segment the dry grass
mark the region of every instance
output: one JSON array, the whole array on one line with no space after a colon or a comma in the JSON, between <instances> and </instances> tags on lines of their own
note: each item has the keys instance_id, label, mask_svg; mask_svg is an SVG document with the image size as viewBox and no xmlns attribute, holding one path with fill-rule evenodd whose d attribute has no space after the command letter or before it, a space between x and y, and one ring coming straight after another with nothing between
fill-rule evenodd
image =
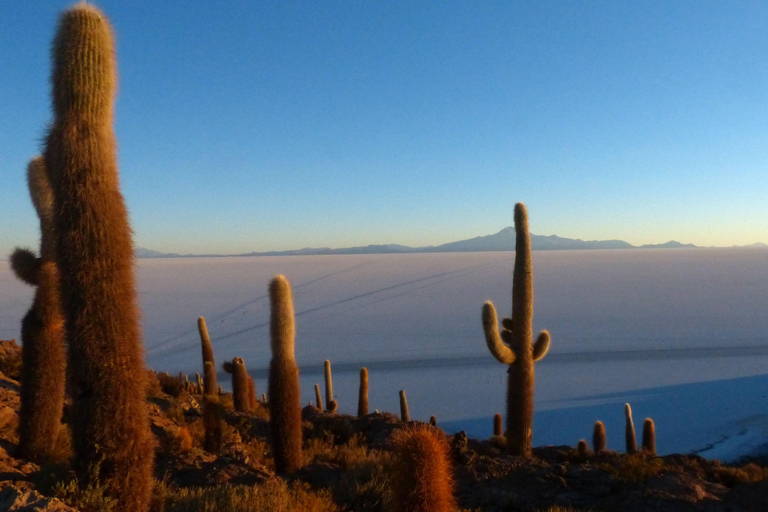
<instances>
[{"instance_id":1,"label":"dry grass","mask_svg":"<svg viewBox=\"0 0 768 512\"><path fill-rule=\"evenodd\" d=\"M669 469L663 459L640 452L640 453L622 455L614 457L598 466L598 468L606 473L626 482L631 482L642 483L651 478L656 476Z\"/></svg>"}]
</instances>

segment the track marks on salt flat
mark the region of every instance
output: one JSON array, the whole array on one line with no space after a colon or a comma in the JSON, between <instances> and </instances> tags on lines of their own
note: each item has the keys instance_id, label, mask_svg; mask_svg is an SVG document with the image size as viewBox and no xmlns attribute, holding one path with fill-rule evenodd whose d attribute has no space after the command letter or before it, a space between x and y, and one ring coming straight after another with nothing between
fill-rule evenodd
<instances>
[{"instance_id":1,"label":"track marks on salt flat","mask_svg":"<svg viewBox=\"0 0 768 512\"><path fill-rule=\"evenodd\" d=\"M295 313L296 318L321 311L325 311L340 305L379 295L394 290L411 287L394 295L389 295L345 311L345 312L370 306L380 302L390 300L408 294L421 289L430 287L442 282L460 277L466 274L488 266L497 265L504 262L496 261L492 262L469 266L454 270L442 272L383 287L378 289L358 294L314 307L300 311ZM216 337L220 340L225 339L266 327L270 324L266 321ZM326 318L340 314L337 312L326 315ZM413 287L411 286L420 283L426 283L421 286Z\"/></svg>"},{"instance_id":2,"label":"track marks on salt flat","mask_svg":"<svg viewBox=\"0 0 768 512\"><path fill-rule=\"evenodd\" d=\"M216 315L211 316L206 319L210 330L225 323L227 319L238 314L245 314L247 308L254 306L261 302L268 300L269 294L265 294L232 307ZM192 327L180 333L177 333L161 340L148 351L148 353L154 355L160 352L165 352L176 348L180 345L186 345L186 338L196 336L198 331L196 327ZM335 272L331 272L295 285L293 287L294 296L300 296L303 292L317 283L330 278L356 270L367 265L367 263L363 263L351 267L345 268ZM217 335L215 339L225 339L233 336L240 332Z\"/></svg>"}]
</instances>

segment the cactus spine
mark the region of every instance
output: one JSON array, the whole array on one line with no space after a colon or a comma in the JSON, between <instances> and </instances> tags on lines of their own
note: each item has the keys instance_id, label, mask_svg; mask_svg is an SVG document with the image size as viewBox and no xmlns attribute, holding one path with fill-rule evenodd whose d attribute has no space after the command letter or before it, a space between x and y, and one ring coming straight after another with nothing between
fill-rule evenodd
<instances>
[{"instance_id":1,"label":"cactus spine","mask_svg":"<svg viewBox=\"0 0 768 512\"><path fill-rule=\"evenodd\" d=\"M302 465L302 425L300 406L299 372L294 353L295 331L294 313L290 283L283 275L277 275L270 283L269 290L271 306L270 332L272 356L269 371L270 422L272 435L272 446L277 473L290 473Z\"/></svg>"},{"instance_id":2,"label":"cactus spine","mask_svg":"<svg viewBox=\"0 0 768 512\"><path fill-rule=\"evenodd\" d=\"M127 212L119 186L113 118L114 100L117 78L112 32L106 16L93 6L80 3L62 14L53 44L52 98L54 118L48 135L44 158L54 193L54 209L56 213L56 258L59 269L69 351L69 366L74 390L72 424L75 457L84 480L94 477L105 482L122 510L140 512L148 509L152 486L153 444L145 401L145 373L133 270L133 246Z\"/></svg>"},{"instance_id":3,"label":"cactus spine","mask_svg":"<svg viewBox=\"0 0 768 512\"><path fill-rule=\"evenodd\" d=\"M363 367L360 371L359 399L358 402L358 417L362 417L368 415L369 411L368 394L368 372L367 368Z\"/></svg>"},{"instance_id":4,"label":"cactus spine","mask_svg":"<svg viewBox=\"0 0 768 512\"><path fill-rule=\"evenodd\" d=\"M447 442L437 429L427 426L405 427L394 435L395 454L392 486L395 501L398 505L398 510L405 512L453 512L459 510L453 494L453 478L449 460L449 447Z\"/></svg>"},{"instance_id":5,"label":"cactus spine","mask_svg":"<svg viewBox=\"0 0 768 512\"><path fill-rule=\"evenodd\" d=\"M400 403L401 421L404 422L409 422L410 420L409 410L405 391L400 389L399 394Z\"/></svg>"},{"instance_id":6,"label":"cactus spine","mask_svg":"<svg viewBox=\"0 0 768 512\"><path fill-rule=\"evenodd\" d=\"M509 365L507 400L507 425L508 451L514 455L530 457L532 453L532 435L534 376L534 362L543 358L550 347L550 334L543 330L532 344L533 290L533 277L530 240L527 211L523 203L516 203L514 217L516 236L515 262L513 275L512 318L503 318L503 331L499 334L496 310L490 300L483 305L482 320L487 345L491 353L498 361Z\"/></svg>"},{"instance_id":7,"label":"cactus spine","mask_svg":"<svg viewBox=\"0 0 768 512\"><path fill-rule=\"evenodd\" d=\"M34 280L37 287L32 307L22 320L22 364L19 421L19 448L24 457L41 462L53 459L60 428L65 392L65 370L64 321L61 307L58 269L55 263L55 240L52 191L42 157L38 156L29 163L27 175L30 195L40 220L41 238L39 259L29 252L17 248L11 258L12 266L18 277L25 281Z\"/></svg>"},{"instance_id":8,"label":"cactus spine","mask_svg":"<svg viewBox=\"0 0 768 512\"><path fill-rule=\"evenodd\" d=\"M594 425L593 434L593 447L595 454L603 453L607 448L607 444L606 433L604 425L601 421L596 421Z\"/></svg>"},{"instance_id":9,"label":"cactus spine","mask_svg":"<svg viewBox=\"0 0 768 512\"><path fill-rule=\"evenodd\" d=\"M626 403L624 407L625 417L626 421L625 434L626 454L636 453L637 449L636 434L633 422L632 416L632 412L630 404Z\"/></svg>"},{"instance_id":10,"label":"cactus spine","mask_svg":"<svg viewBox=\"0 0 768 512\"><path fill-rule=\"evenodd\" d=\"M643 426L642 447L643 451L644 451L655 456L657 454L656 449L656 445L655 426L654 421L650 418L645 418Z\"/></svg>"}]
</instances>

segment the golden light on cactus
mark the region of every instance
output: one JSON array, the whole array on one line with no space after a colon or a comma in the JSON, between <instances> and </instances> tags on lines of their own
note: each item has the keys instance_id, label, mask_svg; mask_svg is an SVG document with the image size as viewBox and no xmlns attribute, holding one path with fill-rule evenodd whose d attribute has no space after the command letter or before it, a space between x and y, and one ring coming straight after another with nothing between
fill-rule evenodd
<instances>
[{"instance_id":1,"label":"golden light on cactus","mask_svg":"<svg viewBox=\"0 0 768 512\"><path fill-rule=\"evenodd\" d=\"M295 327L293 304L290 284L284 276L278 275L270 282L269 291L271 308L270 327L270 339L272 354L269 370L269 389L270 419L272 447L277 473L289 473L299 468L302 463L302 425L301 421L299 372L294 353Z\"/></svg>"},{"instance_id":2,"label":"golden light on cactus","mask_svg":"<svg viewBox=\"0 0 768 512\"><path fill-rule=\"evenodd\" d=\"M452 491L454 487L452 470L450 464L448 443L442 434L432 426L423 426L407 427L399 431L393 436L394 452L394 468L392 472L392 484L393 498L398 510L405 512L458 512L458 507Z\"/></svg>"},{"instance_id":3,"label":"golden light on cactus","mask_svg":"<svg viewBox=\"0 0 768 512\"><path fill-rule=\"evenodd\" d=\"M56 258L59 269L74 396L71 415L75 456L82 478L87 481L92 475L104 482L122 510L140 512L148 509L152 484L153 446L144 394L146 379L134 277L133 245L126 207L119 188L113 113L117 79L112 31L105 15L93 6L79 4L62 13L53 46L52 98L54 117L47 139L44 157L53 190L56 219ZM100 473L94 473L97 462Z\"/></svg>"},{"instance_id":4,"label":"golden light on cactus","mask_svg":"<svg viewBox=\"0 0 768 512\"><path fill-rule=\"evenodd\" d=\"M527 211L523 203L516 203L514 217L516 237L515 264L513 274L512 307L512 317L502 319L503 330L499 333L497 314L494 305L489 301L484 304L482 311L482 321L486 342L490 352L499 362L509 365L507 399L507 449L511 454L527 457L532 456L532 436L534 377L534 362L540 360L547 354L550 344L550 334L546 331L542 331L534 344L532 338L533 296L533 277L530 239Z\"/></svg>"},{"instance_id":5,"label":"golden light on cactus","mask_svg":"<svg viewBox=\"0 0 768 512\"><path fill-rule=\"evenodd\" d=\"M322 399L319 385L315 384L314 386L316 405L317 408L322 412L324 411Z\"/></svg>"},{"instance_id":6,"label":"golden light on cactus","mask_svg":"<svg viewBox=\"0 0 768 512\"><path fill-rule=\"evenodd\" d=\"M246 412L250 410L250 401L249 378L243 358L235 357L232 362L228 362L224 364L224 370L232 375L233 402L235 411L240 412Z\"/></svg>"},{"instance_id":7,"label":"golden light on cactus","mask_svg":"<svg viewBox=\"0 0 768 512\"><path fill-rule=\"evenodd\" d=\"M410 416L409 411L406 394L404 390L400 390L399 393L400 404L401 420L403 422L410 422Z\"/></svg>"}]
</instances>

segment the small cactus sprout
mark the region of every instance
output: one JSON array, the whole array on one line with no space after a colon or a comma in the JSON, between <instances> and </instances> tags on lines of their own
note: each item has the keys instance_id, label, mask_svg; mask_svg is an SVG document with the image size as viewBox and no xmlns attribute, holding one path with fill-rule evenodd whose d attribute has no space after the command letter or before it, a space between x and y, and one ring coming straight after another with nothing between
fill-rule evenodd
<instances>
[{"instance_id":1,"label":"small cactus sprout","mask_svg":"<svg viewBox=\"0 0 768 512\"><path fill-rule=\"evenodd\" d=\"M495 413L493 420L493 436L503 436L503 422L501 413Z\"/></svg>"},{"instance_id":2,"label":"small cactus sprout","mask_svg":"<svg viewBox=\"0 0 768 512\"><path fill-rule=\"evenodd\" d=\"M593 448L595 453L598 454L603 452L607 449L607 444L606 433L604 424L600 421L596 421L594 425L593 436Z\"/></svg>"},{"instance_id":3,"label":"small cactus sprout","mask_svg":"<svg viewBox=\"0 0 768 512\"><path fill-rule=\"evenodd\" d=\"M196 372L196 377L197 393L200 394L204 394L204 384L203 379L200 374Z\"/></svg>"},{"instance_id":4,"label":"small cactus sprout","mask_svg":"<svg viewBox=\"0 0 768 512\"><path fill-rule=\"evenodd\" d=\"M272 434L272 449L277 473L283 474L292 472L302 465L302 423L300 407L300 395L299 370L295 360L294 346L295 342L295 318L290 283L283 275L277 275L269 284L269 293L271 306L270 329L270 341L272 353L269 370L270 425Z\"/></svg>"},{"instance_id":5,"label":"small cactus sprout","mask_svg":"<svg viewBox=\"0 0 768 512\"><path fill-rule=\"evenodd\" d=\"M267 402L267 396L264 392L262 395L262 403L266 404Z\"/></svg>"},{"instance_id":6,"label":"small cactus sprout","mask_svg":"<svg viewBox=\"0 0 768 512\"><path fill-rule=\"evenodd\" d=\"M243 358L235 357L232 362L225 362L224 367L225 371L232 374L232 378L233 400L235 411L240 412L247 412L250 408L248 375Z\"/></svg>"},{"instance_id":7,"label":"small cactus sprout","mask_svg":"<svg viewBox=\"0 0 768 512\"><path fill-rule=\"evenodd\" d=\"M436 429L423 425L421 426L407 427L397 432L393 437L394 451L394 462L392 488L395 502L399 505L398 510L410 512L455 512L459 509L453 494L454 483L450 463L448 443L442 433Z\"/></svg>"},{"instance_id":8,"label":"small cactus sprout","mask_svg":"<svg viewBox=\"0 0 768 512\"><path fill-rule=\"evenodd\" d=\"M320 389L318 384L315 384L314 386L316 403L316 407L322 412L323 412L323 404Z\"/></svg>"},{"instance_id":9,"label":"small cactus sprout","mask_svg":"<svg viewBox=\"0 0 768 512\"><path fill-rule=\"evenodd\" d=\"M324 364L324 368L325 390L326 392L325 403L329 405L331 401L334 400L332 380L331 365L330 360L325 360Z\"/></svg>"},{"instance_id":10,"label":"small cactus sprout","mask_svg":"<svg viewBox=\"0 0 768 512\"><path fill-rule=\"evenodd\" d=\"M221 407L215 377L210 375L215 372L215 367L213 361L206 361L204 365L204 381L205 385L204 392L203 417L204 432L204 450L215 455L219 454L221 447L222 432L221 415Z\"/></svg>"},{"instance_id":11,"label":"small cactus sprout","mask_svg":"<svg viewBox=\"0 0 768 512\"><path fill-rule=\"evenodd\" d=\"M656 449L656 445L655 426L654 421L650 418L645 418L643 425L642 450L646 452L655 456L657 454Z\"/></svg>"},{"instance_id":12,"label":"small cactus sprout","mask_svg":"<svg viewBox=\"0 0 768 512\"><path fill-rule=\"evenodd\" d=\"M368 397L368 371L365 367L360 370L359 402L358 400L358 417L362 417L368 415L369 410Z\"/></svg>"},{"instance_id":13,"label":"small cactus sprout","mask_svg":"<svg viewBox=\"0 0 768 512\"><path fill-rule=\"evenodd\" d=\"M401 422L409 422L410 418L406 394L404 390L400 390L399 393L400 402Z\"/></svg>"},{"instance_id":14,"label":"small cactus sprout","mask_svg":"<svg viewBox=\"0 0 768 512\"><path fill-rule=\"evenodd\" d=\"M507 399L507 448L510 454L528 457L532 456L532 432L534 385L534 363L546 356L550 343L550 334L546 331L542 331L534 344L532 340L533 294L533 279L530 238L527 211L523 203L516 203L514 217L516 236L515 263L513 272L512 317L502 319L503 331L499 333L496 309L490 301L486 302L482 311L482 321L487 345L491 353L499 362L509 365Z\"/></svg>"},{"instance_id":15,"label":"small cactus sprout","mask_svg":"<svg viewBox=\"0 0 768 512\"><path fill-rule=\"evenodd\" d=\"M632 416L632 412L630 404L626 403L624 407L625 417L626 420L625 435L626 453L631 454L636 452L637 450L636 434L633 422Z\"/></svg>"},{"instance_id":16,"label":"small cactus sprout","mask_svg":"<svg viewBox=\"0 0 768 512\"><path fill-rule=\"evenodd\" d=\"M589 457L591 454L589 447L586 441L587 440L581 439L583 440L580 440L577 446L577 453L579 457L584 458Z\"/></svg>"},{"instance_id":17,"label":"small cactus sprout","mask_svg":"<svg viewBox=\"0 0 768 512\"><path fill-rule=\"evenodd\" d=\"M335 400L331 400L327 405L328 412L333 413L337 411L338 407L338 402Z\"/></svg>"},{"instance_id":18,"label":"small cactus sprout","mask_svg":"<svg viewBox=\"0 0 768 512\"><path fill-rule=\"evenodd\" d=\"M198 330L200 335L201 343L203 365L208 362L212 363L215 367L214 355L206 323L204 317L198 317ZM213 382L213 389L217 388L216 375L215 370L211 375Z\"/></svg>"},{"instance_id":19,"label":"small cactus sprout","mask_svg":"<svg viewBox=\"0 0 768 512\"><path fill-rule=\"evenodd\" d=\"M431 414L429 422L431 426L436 427L437 425L436 416L432 415Z\"/></svg>"}]
</instances>

